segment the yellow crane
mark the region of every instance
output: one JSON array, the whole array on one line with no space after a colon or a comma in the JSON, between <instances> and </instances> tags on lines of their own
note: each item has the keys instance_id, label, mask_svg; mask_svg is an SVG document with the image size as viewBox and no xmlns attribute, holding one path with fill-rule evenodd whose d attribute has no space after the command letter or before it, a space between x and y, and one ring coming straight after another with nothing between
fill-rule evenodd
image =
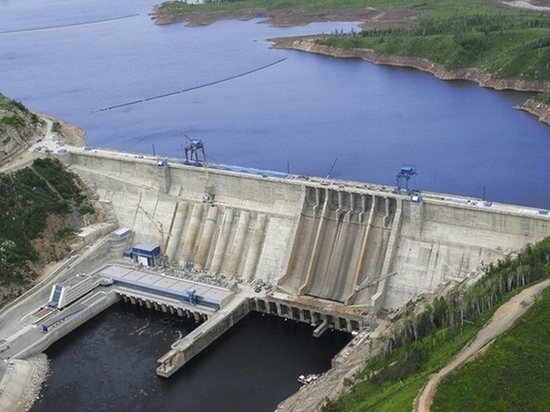
<instances>
[{"instance_id":1,"label":"yellow crane","mask_svg":"<svg viewBox=\"0 0 550 412\"><path fill-rule=\"evenodd\" d=\"M140 205L138 205L138 208L142 210L147 217L159 232L161 242L160 243L161 253L161 257L163 260L167 258L166 251L166 238L163 225L162 222L161 222L156 219Z\"/></svg>"}]
</instances>

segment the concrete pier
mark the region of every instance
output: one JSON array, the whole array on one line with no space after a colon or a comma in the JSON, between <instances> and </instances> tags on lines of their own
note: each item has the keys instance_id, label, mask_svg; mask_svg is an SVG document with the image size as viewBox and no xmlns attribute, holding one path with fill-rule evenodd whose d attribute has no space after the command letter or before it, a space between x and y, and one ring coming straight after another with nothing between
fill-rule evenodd
<instances>
[{"instance_id":1,"label":"concrete pier","mask_svg":"<svg viewBox=\"0 0 550 412\"><path fill-rule=\"evenodd\" d=\"M158 359L157 375L164 377L169 377L218 338L249 313L250 309L247 296L240 295L235 297L229 305L212 315L209 320L201 325L188 335L173 344L170 351Z\"/></svg>"}]
</instances>

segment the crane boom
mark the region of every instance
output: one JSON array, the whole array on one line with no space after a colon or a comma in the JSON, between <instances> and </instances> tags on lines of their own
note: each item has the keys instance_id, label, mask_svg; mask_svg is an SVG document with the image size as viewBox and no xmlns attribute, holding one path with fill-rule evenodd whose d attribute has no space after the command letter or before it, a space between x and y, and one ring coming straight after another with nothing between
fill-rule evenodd
<instances>
[{"instance_id":1,"label":"crane boom","mask_svg":"<svg viewBox=\"0 0 550 412\"><path fill-rule=\"evenodd\" d=\"M359 291L373 286L382 281L397 274L397 272L394 272L380 277L374 280L371 280L370 276L367 276L364 281L355 287L355 291Z\"/></svg>"}]
</instances>

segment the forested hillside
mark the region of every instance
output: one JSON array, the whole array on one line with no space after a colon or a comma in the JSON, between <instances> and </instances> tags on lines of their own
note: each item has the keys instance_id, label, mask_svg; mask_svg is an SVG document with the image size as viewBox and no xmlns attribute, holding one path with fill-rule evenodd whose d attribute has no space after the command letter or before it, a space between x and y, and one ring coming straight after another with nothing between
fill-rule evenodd
<instances>
[{"instance_id":1,"label":"forested hillside","mask_svg":"<svg viewBox=\"0 0 550 412\"><path fill-rule=\"evenodd\" d=\"M10 99L0 94L0 166L9 160L9 155L17 154L20 149L26 148L27 144L35 137L40 134L44 126L43 122L36 114L31 112L22 103Z\"/></svg>"},{"instance_id":2,"label":"forested hillside","mask_svg":"<svg viewBox=\"0 0 550 412\"><path fill-rule=\"evenodd\" d=\"M0 174L0 219L1 223L0 238L0 306L19 295L31 286L38 273L45 264L66 257L71 250L71 245L77 241L75 234L84 216L90 221L94 220L94 209L87 196L85 188L74 175L68 172L58 160L46 158L35 160L32 166L21 169L9 174Z\"/></svg>"}]
</instances>

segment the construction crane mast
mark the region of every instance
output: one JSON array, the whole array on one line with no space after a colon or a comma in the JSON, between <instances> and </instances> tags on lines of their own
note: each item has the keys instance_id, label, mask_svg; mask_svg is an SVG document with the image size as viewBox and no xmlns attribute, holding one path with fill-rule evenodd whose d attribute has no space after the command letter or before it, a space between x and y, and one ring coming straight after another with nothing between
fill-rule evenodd
<instances>
[{"instance_id":1,"label":"construction crane mast","mask_svg":"<svg viewBox=\"0 0 550 412\"><path fill-rule=\"evenodd\" d=\"M160 238L161 257L163 261L163 265L165 264L167 259L166 240L166 236L164 230L163 224L155 218L140 205L137 207L142 210L147 217L155 227L159 233Z\"/></svg>"}]
</instances>

